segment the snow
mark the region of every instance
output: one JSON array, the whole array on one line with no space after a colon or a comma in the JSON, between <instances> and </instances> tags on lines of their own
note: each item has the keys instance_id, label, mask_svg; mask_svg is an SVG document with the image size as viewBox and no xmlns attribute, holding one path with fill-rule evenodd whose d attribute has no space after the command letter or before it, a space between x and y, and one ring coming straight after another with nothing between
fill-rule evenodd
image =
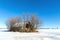
<instances>
[{"instance_id":1,"label":"snow","mask_svg":"<svg viewBox=\"0 0 60 40\"><path fill-rule=\"evenodd\" d=\"M60 40L60 29L38 29L39 32L26 33L25 33L21 32L23 33L19 32L8 32L8 30L6 29L0 29L0 40Z\"/></svg>"}]
</instances>

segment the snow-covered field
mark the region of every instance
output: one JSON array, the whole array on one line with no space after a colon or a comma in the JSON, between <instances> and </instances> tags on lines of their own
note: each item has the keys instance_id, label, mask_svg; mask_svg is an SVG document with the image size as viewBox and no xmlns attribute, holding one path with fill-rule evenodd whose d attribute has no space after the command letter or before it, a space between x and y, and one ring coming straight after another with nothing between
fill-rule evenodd
<instances>
[{"instance_id":1,"label":"snow-covered field","mask_svg":"<svg viewBox=\"0 0 60 40\"><path fill-rule=\"evenodd\" d=\"M7 32L7 29L0 29L0 40L60 40L60 29L38 29L39 32L27 33L14 32ZM4 33L4 31L5 31L5 32Z\"/></svg>"}]
</instances>

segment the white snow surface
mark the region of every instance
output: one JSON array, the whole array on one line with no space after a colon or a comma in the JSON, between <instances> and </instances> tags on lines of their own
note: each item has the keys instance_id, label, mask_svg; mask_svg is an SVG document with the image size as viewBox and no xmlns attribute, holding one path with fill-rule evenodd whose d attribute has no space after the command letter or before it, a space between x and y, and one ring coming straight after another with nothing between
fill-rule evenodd
<instances>
[{"instance_id":1,"label":"white snow surface","mask_svg":"<svg viewBox=\"0 0 60 40\"><path fill-rule=\"evenodd\" d=\"M60 29L38 29L39 32L33 32L29 33L21 32L8 32L7 29L0 29L0 40L60 40Z\"/></svg>"}]
</instances>

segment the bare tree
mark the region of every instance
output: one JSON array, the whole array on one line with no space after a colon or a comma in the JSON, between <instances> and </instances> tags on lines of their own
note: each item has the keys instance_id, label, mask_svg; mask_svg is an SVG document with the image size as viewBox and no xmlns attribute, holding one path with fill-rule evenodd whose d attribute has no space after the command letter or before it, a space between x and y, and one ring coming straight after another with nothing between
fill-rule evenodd
<instances>
[{"instance_id":1,"label":"bare tree","mask_svg":"<svg viewBox=\"0 0 60 40\"><path fill-rule=\"evenodd\" d=\"M21 26L20 27L20 23L21 21L19 16L15 17L17 18L9 18L6 23L7 27L10 31L18 31Z\"/></svg>"},{"instance_id":2,"label":"bare tree","mask_svg":"<svg viewBox=\"0 0 60 40\"><path fill-rule=\"evenodd\" d=\"M37 28L39 23L40 23L39 20L38 16L34 14L31 16L31 21L35 28Z\"/></svg>"},{"instance_id":3,"label":"bare tree","mask_svg":"<svg viewBox=\"0 0 60 40\"><path fill-rule=\"evenodd\" d=\"M7 26L10 31L14 30L12 29L14 24L16 23L16 19L14 18L9 18L6 23Z\"/></svg>"},{"instance_id":4,"label":"bare tree","mask_svg":"<svg viewBox=\"0 0 60 40\"><path fill-rule=\"evenodd\" d=\"M25 14L24 18L26 22L25 26L26 24L25 28L26 26L27 30L31 31L36 31L34 29L38 27L39 23L39 19L37 15L33 14L34 15L27 15ZM30 29L31 30L29 30L29 29Z\"/></svg>"}]
</instances>

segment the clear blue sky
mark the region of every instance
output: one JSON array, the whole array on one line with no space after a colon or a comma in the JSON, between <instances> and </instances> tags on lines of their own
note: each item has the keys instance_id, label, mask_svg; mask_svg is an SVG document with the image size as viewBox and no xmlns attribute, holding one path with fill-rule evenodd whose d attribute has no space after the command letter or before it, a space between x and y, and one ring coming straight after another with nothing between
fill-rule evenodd
<instances>
[{"instance_id":1,"label":"clear blue sky","mask_svg":"<svg viewBox=\"0 0 60 40\"><path fill-rule=\"evenodd\" d=\"M58 27L56 26L60 27L60 0L0 0L0 28L5 28L6 27L5 22L7 19L9 17L14 16L12 17L19 15L20 15L24 12L30 13L28 12L35 13L36 12L39 17L43 20L43 26L41 27L51 27L49 28L54 27Z\"/></svg>"}]
</instances>

